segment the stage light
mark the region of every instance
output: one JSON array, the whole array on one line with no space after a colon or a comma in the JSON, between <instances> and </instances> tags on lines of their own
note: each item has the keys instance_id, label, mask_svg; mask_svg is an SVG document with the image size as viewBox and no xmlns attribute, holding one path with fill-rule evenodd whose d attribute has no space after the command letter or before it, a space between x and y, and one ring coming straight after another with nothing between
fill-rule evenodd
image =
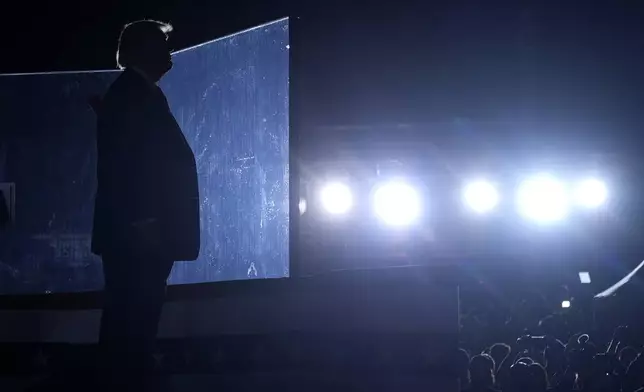
<instances>
[{"instance_id":1,"label":"stage light","mask_svg":"<svg viewBox=\"0 0 644 392\"><path fill-rule=\"evenodd\" d=\"M540 222L552 222L561 220L567 216L569 207L569 202L566 187L564 184L553 177L543 174L527 180L522 183L518 190L518 196L517 203L520 214L530 219Z\"/></svg>"},{"instance_id":2,"label":"stage light","mask_svg":"<svg viewBox=\"0 0 644 392\"><path fill-rule=\"evenodd\" d=\"M373 204L376 215L385 223L392 226L405 226L413 223L420 216L421 204L420 195L413 187L406 183L401 181L391 181L378 186L373 196Z\"/></svg>"},{"instance_id":3,"label":"stage light","mask_svg":"<svg viewBox=\"0 0 644 392\"><path fill-rule=\"evenodd\" d=\"M562 308L566 309L571 307L571 302L567 300L563 300L565 301L562 301L561 306Z\"/></svg>"},{"instance_id":4,"label":"stage light","mask_svg":"<svg viewBox=\"0 0 644 392\"><path fill-rule=\"evenodd\" d=\"M583 284L590 284L591 282L591 278L589 272L579 272L578 275L579 275L580 283Z\"/></svg>"},{"instance_id":5,"label":"stage light","mask_svg":"<svg viewBox=\"0 0 644 392\"><path fill-rule=\"evenodd\" d=\"M300 215L303 215L307 210L307 203L306 199L302 199L304 198L300 199L298 206L299 208Z\"/></svg>"},{"instance_id":6,"label":"stage light","mask_svg":"<svg viewBox=\"0 0 644 392\"><path fill-rule=\"evenodd\" d=\"M350 188L345 184L337 182L327 184L323 187L320 194L320 198L322 205L327 212L334 215L339 215L347 213L353 207L353 196Z\"/></svg>"},{"instance_id":7,"label":"stage light","mask_svg":"<svg viewBox=\"0 0 644 392\"><path fill-rule=\"evenodd\" d=\"M579 183L575 191L575 199L580 205L589 208L596 208L602 206L606 201L608 197L608 191L605 183L597 179L588 179L580 183Z\"/></svg>"},{"instance_id":8,"label":"stage light","mask_svg":"<svg viewBox=\"0 0 644 392\"><path fill-rule=\"evenodd\" d=\"M480 180L467 184L465 187L463 195L464 201L469 208L478 213L483 213L488 212L495 208L499 201L499 195L494 185L488 182Z\"/></svg>"}]
</instances>

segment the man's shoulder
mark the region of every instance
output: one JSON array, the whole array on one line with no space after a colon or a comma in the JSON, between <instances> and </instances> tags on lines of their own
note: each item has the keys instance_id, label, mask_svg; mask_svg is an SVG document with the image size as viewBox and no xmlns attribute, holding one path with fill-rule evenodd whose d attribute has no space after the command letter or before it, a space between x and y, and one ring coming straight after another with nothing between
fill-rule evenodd
<instances>
[{"instance_id":1,"label":"man's shoulder","mask_svg":"<svg viewBox=\"0 0 644 392\"><path fill-rule=\"evenodd\" d=\"M104 98L105 102L116 103L127 101L136 101L141 102L149 92L146 85L139 79L141 78L132 71L124 70L112 84L108 90Z\"/></svg>"}]
</instances>

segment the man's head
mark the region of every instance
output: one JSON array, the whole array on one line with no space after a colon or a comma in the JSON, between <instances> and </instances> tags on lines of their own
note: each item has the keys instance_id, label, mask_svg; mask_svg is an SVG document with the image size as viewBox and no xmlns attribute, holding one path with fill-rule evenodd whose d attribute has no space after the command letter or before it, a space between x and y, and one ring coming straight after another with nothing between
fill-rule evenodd
<instances>
[{"instance_id":1,"label":"man's head","mask_svg":"<svg viewBox=\"0 0 644 392\"><path fill-rule=\"evenodd\" d=\"M460 348L457 353L456 363L458 374L462 387L469 385L469 367L470 359L469 355L466 350Z\"/></svg>"},{"instance_id":2,"label":"man's head","mask_svg":"<svg viewBox=\"0 0 644 392\"><path fill-rule=\"evenodd\" d=\"M630 364L633 361L637 358L638 354L637 350L633 347L627 346L620 350L618 357L619 360L624 367L627 368Z\"/></svg>"},{"instance_id":3,"label":"man's head","mask_svg":"<svg viewBox=\"0 0 644 392\"><path fill-rule=\"evenodd\" d=\"M494 385L495 381L494 371L495 367L495 363L491 356L485 354L482 354L472 357L469 368L470 374L471 385L476 388L490 387Z\"/></svg>"},{"instance_id":4,"label":"man's head","mask_svg":"<svg viewBox=\"0 0 644 392\"><path fill-rule=\"evenodd\" d=\"M119 38L117 54L117 63L120 69L124 69L130 67L138 68L156 83L160 79L172 68L171 52L168 42L168 35L173 29L171 25L166 23L150 20L141 20L124 25Z\"/></svg>"},{"instance_id":5,"label":"man's head","mask_svg":"<svg viewBox=\"0 0 644 392\"><path fill-rule=\"evenodd\" d=\"M496 343L489 348L489 354L495 362L496 366L499 366L503 361L509 354L511 352L511 348L507 344L501 343Z\"/></svg>"}]
</instances>

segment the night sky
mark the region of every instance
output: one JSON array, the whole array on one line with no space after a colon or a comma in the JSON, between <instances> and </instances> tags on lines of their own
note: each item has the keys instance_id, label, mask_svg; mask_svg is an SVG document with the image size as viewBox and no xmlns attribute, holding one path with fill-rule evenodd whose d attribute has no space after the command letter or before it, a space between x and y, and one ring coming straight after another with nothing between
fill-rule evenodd
<instances>
[{"instance_id":1,"label":"night sky","mask_svg":"<svg viewBox=\"0 0 644 392\"><path fill-rule=\"evenodd\" d=\"M115 45L120 26L126 22L145 17L170 21L177 27L172 43L179 49L285 16L300 16L298 56L292 73L299 80L301 109L306 124L365 123L447 120L460 117L478 120L608 121L620 129L638 124L644 88L644 43L641 24L644 13L639 1L522 1L455 1L382 3L370 2L293 2L253 2L242 0L195 5L197 1L130 1L76 2L66 0L43 6L20 1L3 23L1 72L25 72L114 68Z\"/></svg>"}]
</instances>

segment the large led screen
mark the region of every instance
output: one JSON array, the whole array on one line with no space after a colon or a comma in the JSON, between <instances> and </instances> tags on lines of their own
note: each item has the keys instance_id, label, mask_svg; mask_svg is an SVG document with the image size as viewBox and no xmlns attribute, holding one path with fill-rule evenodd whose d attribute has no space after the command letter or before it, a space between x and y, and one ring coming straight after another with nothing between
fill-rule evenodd
<instances>
[{"instance_id":1,"label":"large led screen","mask_svg":"<svg viewBox=\"0 0 644 392\"><path fill-rule=\"evenodd\" d=\"M174 67L160 83L175 116L195 154L199 176L201 223L201 251L197 261L176 263L170 277L170 284L181 284L288 276L288 131L289 35L287 18L178 52L174 56ZM89 252L96 185L95 116L87 103L90 96L104 93L119 71L11 75L0 76L0 183L14 183L15 219L11 226L0 231L0 294L21 294L101 290L103 283L100 259Z\"/></svg>"}]
</instances>

